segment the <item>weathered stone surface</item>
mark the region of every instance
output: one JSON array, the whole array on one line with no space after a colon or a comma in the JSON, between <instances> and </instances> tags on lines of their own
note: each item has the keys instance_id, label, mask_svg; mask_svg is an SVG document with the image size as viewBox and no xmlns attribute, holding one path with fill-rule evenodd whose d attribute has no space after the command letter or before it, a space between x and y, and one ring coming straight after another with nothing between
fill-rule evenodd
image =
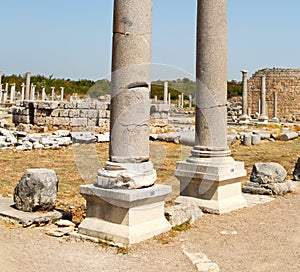
<instances>
[{"instance_id":1,"label":"weathered stone surface","mask_svg":"<svg viewBox=\"0 0 300 272\"><path fill-rule=\"evenodd\" d=\"M66 137L70 136L70 130L58 130L54 132L53 131L53 135L55 135L61 137Z\"/></svg>"},{"instance_id":2,"label":"weathered stone surface","mask_svg":"<svg viewBox=\"0 0 300 272\"><path fill-rule=\"evenodd\" d=\"M281 165L277 163L272 162L270 163L256 163L253 167L250 179L251 182L256 182L260 184L277 183L279 183L284 182L287 174L286 170Z\"/></svg>"},{"instance_id":3,"label":"weathered stone surface","mask_svg":"<svg viewBox=\"0 0 300 272\"><path fill-rule=\"evenodd\" d=\"M55 210L53 211L40 213L31 213L18 210L14 207L14 203L12 199L8 198L1 198L0 196L0 216L5 216L3 217L9 218L20 223L23 227L27 227L34 224L36 225L55 222L63 217L62 213Z\"/></svg>"},{"instance_id":4,"label":"weathered stone surface","mask_svg":"<svg viewBox=\"0 0 300 272\"><path fill-rule=\"evenodd\" d=\"M109 132L107 132L103 134L97 134L95 135L97 139L98 144L100 142L109 142L109 138L110 136Z\"/></svg>"},{"instance_id":5,"label":"weathered stone surface","mask_svg":"<svg viewBox=\"0 0 300 272\"><path fill-rule=\"evenodd\" d=\"M49 169L31 169L27 170L15 188L14 193L14 201L17 209L24 211L30 212L39 211L50 211L54 209L57 196L58 184L58 179L54 171Z\"/></svg>"},{"instance_id":6,"label":"weathered stone surface","mask_svg":"<svg viewBox=\"0 0 300 272\"><path fill-rule=\"evenodd\" d=\"M90 132L72 132L71 135L72 140L73 144L77 143L82 144L87 144L94 143L96 140L96 138L94 134Z\"/></svg>"},{"instance_id":7,"label":"weathered stone surface","mask_svg":"<svg viewBox=\"0 0 300 272\"><path fill-rule=\"evenodd\" d=\"M72 118L70 121L70 125L73 127L83 127L87 126L87 118Z\"/></svg>"},{"instance_id":8,"label":"weathered stone surface","mask_svg":"<svg viewBox=\"0 0 300 272\"><path fill-rule=\"evenodd\" d=\"M294 180L299 181L300 181L300 157L299 157L295 165L295 168L293 172Z\"/></svg>"},{"instance_id":9,"label":"weathered stone surface","mask_svg":"<svg viewBox=\"0 0 300 272\"><path fill-rule=\"evenodd\" d=\"M185 222L194 223L196 219L202 217L203 213L201 209L198 206L194 205L180 204L176 204L173 206L166 207L165 211L165 215L167 219L173 227L185 223Z\"/></svg>"},{"instance_id":10,"label":"weathered stone surface","mask_svg":"<svg viewBox=\"0 0 300 272\"><path fill-rule=\"evenodd\" d=\"M252 145L259 145L260 143L260 135L254 134L252 134L251 137L251 141Z\"/></svg>"},{"instance_id":11,"label":"weathered stone surface","mask_svg":"<svg viewBox=\"0 0 300 272\"><path fill-rule=\"evenodd\" d=\"M246 146L251 146L252 142L251 134L247 133L248 134L243 134L242 137L242 144Z\"/></svg>"},{"instance_id":12,"label":"weathered stone surface","mask_svg":"<svg viewBox=\"0 0 300 272\"><path fill-rule=\"evenodd\" d=\"M280 135L280 140L286 141L291 140L292 140L298 137L298 133L296 132L291 131L289 132L285 132Z\"/></svg>"}]
</instances>

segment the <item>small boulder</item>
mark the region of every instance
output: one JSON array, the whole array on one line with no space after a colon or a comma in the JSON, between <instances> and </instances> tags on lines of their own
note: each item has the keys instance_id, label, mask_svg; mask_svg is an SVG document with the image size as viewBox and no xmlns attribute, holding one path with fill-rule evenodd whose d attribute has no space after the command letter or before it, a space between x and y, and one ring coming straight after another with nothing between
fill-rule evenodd
<instances>
[{"instance_id":1,"label":"small boulder","mask_svg":"<svg viewBox=\"0 0 300 272\"><path fill-rule=\"evenodd\" d=\"M58 179L56 174L54 170L46 169L31 169L27 170L15 188L14 193L14 200L16 208L20 210L28 212L43 211L52 211L55 206L55 202L57 198L58 184Z\"/></svg>"},{"instance_id":2,"label":"small boulder","mask_svg":"<svg viewBox=\"0 0 300 272\"><path fill-rule=\"evenodd\" d=\"M250 178L250 182L255 182L261 184L277 183L281 183L285 182L285 181L287 174L286 170L281 165L277 163L272 162L270 163L258 163L254 164Z\"/></svg>"}]
</instances>

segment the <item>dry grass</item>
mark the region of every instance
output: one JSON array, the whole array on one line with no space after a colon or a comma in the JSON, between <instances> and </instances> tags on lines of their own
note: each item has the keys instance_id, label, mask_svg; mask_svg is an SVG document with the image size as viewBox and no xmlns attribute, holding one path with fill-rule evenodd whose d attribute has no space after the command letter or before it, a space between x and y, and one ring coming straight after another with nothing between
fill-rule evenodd
<instances>
[{"instance_id":1,"label":"dry grass","mask_svg":"<svg viewBox=\"0 0 300 272\"><path fill-rule=\"evenodd\" d=\"M96 181L97 170L105 164L108 156L108 144L96 144L92 145L83 145L79 147L70 147L58 150L34 150L30 151L0 150L0 166L1 170L0 183L0 194L6 197L12 197L14 188L26 170L32 168L47 168L55 170L59 179L59 190L57 208L73 212L73 217L75 222L80 222L84 216L85 210L85 201L79 193L79 186L86 183L92 183ZM237 144L231 147L233 157L237 160L244 161L249 176L243 180L246 181L249 177L253 164L260 161L269 162L277 162L283 165L288 172L289 178L291 178L294 167L300 152L300 139L287 142L264 142L259 146L252 146L248 147ZM169 201L175 198L179 193L179 181L173 176L177 161L184 160L190 155L190 147L186 147L172 143L150 142L151 158L157 171L157 183L171 185L173 189L172 193L168 199Z\"/></svg>"}]
</instances>

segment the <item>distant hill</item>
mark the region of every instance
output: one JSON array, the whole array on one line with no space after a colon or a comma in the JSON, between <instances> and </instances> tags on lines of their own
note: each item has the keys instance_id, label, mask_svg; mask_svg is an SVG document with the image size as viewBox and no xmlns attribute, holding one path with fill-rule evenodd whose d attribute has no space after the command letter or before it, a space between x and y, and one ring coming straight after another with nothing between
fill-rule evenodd
<instances>
[{"instance_id":1,"label":"distant hill","mask_svg":"<svg viewBox=\"0 0 300 272\"><path fill-rule=\"evenodd\" d=\"M81 97L88 95L95 98L106 94L110 94L111 88L111 83L108 79L103 79L96 81L81 79L76 81L68 79L56 79L51 75L48 77L41 75L34 75L31 77L31 81L36 87L36 91L41 93L42 86L46 86L46 93L50 94L51 87L55 87L55 92L60 93L60 87L65 87L65 96L68 97L74 93L77 93ZM184 93L186 100L190 94L194 97L196 86L196 82L187 78L172 80L168 80L169 91L171 94L171 100L177 100L179 94ZM11 75L9 76L3 75L2 80L3 84L7 83L11 84L16 83L16 92L21 91L21 84L25 82L25 75ZM156 94L158 99L162 100L164 91L164 81L158 80L151 83L151 96L153 99ZM242 95L242 86L241 82L231 81L228 84L228 98Z\"/></svg>"}]
</instances>

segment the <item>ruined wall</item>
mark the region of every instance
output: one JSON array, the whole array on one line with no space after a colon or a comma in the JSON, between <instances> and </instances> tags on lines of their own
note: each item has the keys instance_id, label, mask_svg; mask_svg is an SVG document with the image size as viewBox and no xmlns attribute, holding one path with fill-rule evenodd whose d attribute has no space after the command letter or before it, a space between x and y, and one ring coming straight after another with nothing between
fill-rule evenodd
<instances>
[{"instance_id":1,"label":"ruined wall","mask_svg":"<svg viewBox=\"0 0 300 272\"><path fill-rule=\"evenodd\" d=\"M21 123L26 124L30 124L40 126L46 126L50 128L66 128L79 131L80 130L105 131L109 131L109 120L110 114L109 107L109 103L101 102L96 100L80 101L73 101L69 102L65 101L18 101L16 105L12 109L13 123L17 125Z\"/></svg>"},{"instance_id":2,"label":"ruined wall","mask_svg":"<svg viewBox=\"0 0 300 272\"><path fill-rule=\"evenodd\" d=\"M278 103L277 104L277 117L281 119L283 118L293 120L291 119L298 120L300 118L300 69L267 69L256 72L248 81L248 107L252 109L252 113L258 112L258 102L260 98L261 78L264 74L266 77L266 92L267 114L270 119L274 117L274 93L276 90Z\"/></svg>"},{"instance_id":3,"label":"ruined wall","mask_svg":"<svg viewBox=\"0 0 300 272\"><path fill-rule=\"evenodd\" d=\"M110 108L110 104L107 102L103 102L96 100L88 100L86 101L79 100L75 101L17 101L15 106L11 108L13 118L13 122L15 125L24 124L30 124L38 126L45 126L51 129L59 128L60 129L70 129L74 131L87 131L104 132L109 130ZM156 104L151 104L151 124L164 125L164 126L168 124L168 118L170 109L170 105Z\"/></svg>"}]
</instances>

